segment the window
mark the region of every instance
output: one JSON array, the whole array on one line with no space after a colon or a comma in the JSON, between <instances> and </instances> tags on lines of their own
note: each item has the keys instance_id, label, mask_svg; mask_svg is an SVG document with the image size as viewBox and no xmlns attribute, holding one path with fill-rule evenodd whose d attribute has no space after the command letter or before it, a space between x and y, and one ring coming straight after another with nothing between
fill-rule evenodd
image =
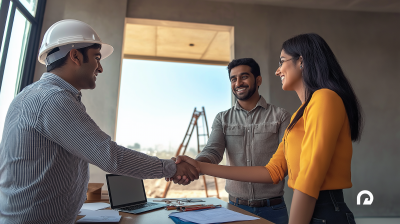
<instances>
[{"instance_id":1,"label":"window","mask_svg":"<svg viewBox=\"0 0 400 224\"><path fill-rule=\"evenodd\" d=\"M5 117L9 106L14 98L24 87L32 82L34 74L34 65L35 65L39 46L41 26L44 12L45 0L1 0L0 5L0 30L2 33L0 36L1 47L0 54L0 140L2 135Z\"/></svg>"},{"instance_id":2,"label":"window","mask_svg":"<svg viewBox=\"0 0 400 224\"><path fill-rule=\"evenodd\" d=\"M196 64L142 60L124 59L123 64L121 78L117 126L116 141L120 144L132 149L165 159L169 159L174 156L187 130L195 106L200 111L204 105L209 129L211 131L212 123L217 113L229 109L231 105L231 89L226 66ZM187 150L189 156L197 156L197 144L196 133L194 132ZM204 126L199 118L199 128Z\"/></svg>"},{"instance_id":3,"label":"window","mask_svg":"<svg viewBox=\"0 0 400 224\"><path fill-rule=\"evenodd\" d=\"M172 62L128 59L124 58L123 62L121 78L116 137L117 143L130 148L154 156L165 159L169 159L174 156L188 128L193 111L195 106L200 111L204 105L209 129L211 131L212 124L217 114L231 108L231 89L226 66L183 63ZM172 185L168 193L168 197L205 197L205 191L202 187L204 180L200 178L183 189L178 185ZM166 182L162 179L144 180L146 191L148 197L162 197ZM194 130L185 154L192 157L197 155L197 147L196 130ZM228 201L228 195L224 189L225 179L217 179L221 199ZM213 178L206 178L209 195L217 196ZM200 118L199 123L199 133L206 133L202 130L205 126ZM200 136L200 151L206 141Z\"/></svg>"},{"instance_id":4,"label":"window","mask_svg":"<svg viewBox=\"0 0 400 224\"><path fill-rule=\"evenodd\" d=\"M182 142L189 125L190 120L195 107L200 112L204 105L208 126L210 131L215 117L219 112L229 109L232 105L233 99L226 66L233 57L234 53L234 27L214 24L206 24L134 18L126 18L123 53L124 57L120 85L116 137L117 143L132 149L161 158L168 159L175 155L177 150ZM176 198L193 197L204 197L205 193L203 179L195 181L183 189L178 185L172 185L168 193L168 197ZM197 132L195 129L184 154L192 157L196 157L198 147L202 150L207 139L204 135L206 131L202 116L198 121L199 135L199 145L197 145ZM144 180L147 197L162 197L166 182L162 180ZM225 179L217 179L220 196L222 200L228 200L228 195L224 189ZM214 179L206 178L209 196L217 196Z\"/></svg>"}]
</instances>

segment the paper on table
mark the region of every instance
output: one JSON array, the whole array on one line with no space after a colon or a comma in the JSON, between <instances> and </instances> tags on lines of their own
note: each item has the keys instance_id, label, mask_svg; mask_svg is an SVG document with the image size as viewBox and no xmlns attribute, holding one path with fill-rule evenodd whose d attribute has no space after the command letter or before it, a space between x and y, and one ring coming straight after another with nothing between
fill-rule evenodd
<instances>
[{"instance_id":1,"label":"paper on table","mask_svg":"<svg viewBox=\"0 0 400 224\"><path fill-rule=\"evenodd\" d=\"M81 211L82 209L91 210L97 210L106 208L110 207L110 204L106 203L98 202L100 203L84 203L82 206Z\"/></svg>"},{"instance_id":2,"label":"paper on table","mask_svg":"<svg viewBox=\"0 0 400 224\"><path fill-rule=\"evenodd\" d=\"M78 220L77 223L82 223L99 222L119 222L121 218L121 216L117 215L119 216L86 216L81 219Z\"/></svg>"},{"instance_id":3,"label":"paper on table","mask_svg":"<svg viewBox=\"0 0 400 224\"><path fill-rule=\"evenodd\" d=\"M94 210L81 209L79 214L77 215L90 216L119 216L119 212L114 210L100 210L92 211Z\"/></svg>"},{"instance_id":4,"label":"paper on table","mask_svg":"<svg viewBox=\"0 0 400 224\"><path fill-rule=\"evenodd\" d=\"M225 208L217 208L213 209L197 211L181 212L172 213L168 216L173 216L179 218L183 220L200 224L219 223L227 222L242 221L247 221L259 219L259 218L242 214L237 212L232 211Z\"/></svg>"}]
</instances>

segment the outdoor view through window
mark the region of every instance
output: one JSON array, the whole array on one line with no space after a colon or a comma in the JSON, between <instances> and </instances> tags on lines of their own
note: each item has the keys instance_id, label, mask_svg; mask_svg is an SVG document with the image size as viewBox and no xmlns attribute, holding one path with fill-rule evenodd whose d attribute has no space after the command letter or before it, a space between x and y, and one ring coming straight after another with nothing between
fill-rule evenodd
<instances>
[{"instance_id":1,"label":"outdoor view through window","mask_svg":"<svg viewBox=\"0 0 400 224\"><path fill-rule=\"evenodd\" d=\"M121 79L117 126L116 141L123 146L154 156L165 159L169 159L174 156L185 135L195 106L200 111L204 105L210 133L213 121L217 113L229 109L231 105L231 90L226 66L209 65L155 61L124 59L123 63ZM167 197L205 197L203 181L197 181L185 187L172 185ZM165 186L165 180L145 180L147 195L151 197L161 197ZM197 154L197 140L194 132L185 154L194 158ZM224 198L224 180L218 180L220 195ZM213 184L213 178L206 179L210 184L210 191L216 190ZM204 124L200 123L200 127Z\"/></svg>"}]
</instances>

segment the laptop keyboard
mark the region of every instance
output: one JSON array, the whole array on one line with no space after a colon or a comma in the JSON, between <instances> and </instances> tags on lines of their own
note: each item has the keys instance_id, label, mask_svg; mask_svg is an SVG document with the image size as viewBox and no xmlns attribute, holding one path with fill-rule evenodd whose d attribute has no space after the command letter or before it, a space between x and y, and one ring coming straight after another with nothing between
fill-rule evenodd
<instances>
[{"instance_id":1,"label":"laptop keyboard","mask_svg":"<svg viewBox=\"0 0 400 224\"><path fill-rule=\"evenodd\" d=\"M147 203L136 205L131 206L122 208L123 210L127 210L127 211L139 209L147 207L156 205L156 203L148 203L150 202Z\"/></svg>"}]
</instances>

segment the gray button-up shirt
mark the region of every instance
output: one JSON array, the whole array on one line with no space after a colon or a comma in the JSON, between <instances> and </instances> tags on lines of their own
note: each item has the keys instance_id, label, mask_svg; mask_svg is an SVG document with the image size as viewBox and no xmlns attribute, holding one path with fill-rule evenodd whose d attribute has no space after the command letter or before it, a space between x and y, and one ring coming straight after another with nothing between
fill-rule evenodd
<instances>
[{"instance_id":1,"label":"gray button-up shirt","mask_svg":"<svg viewBox=\"0 0 400 224\"><path fill-rule=\"evenodd\" d=\"M122 147L113 142L110 137L99 128L86 112L85 106L81 102L81 93L71 85L58 76L50 73L44 73L40 80L28 86L16 96L9 108L6 118L0 149L0 223L74 223L77 215L82 205L85 200L89 177L88 163L96 165L107 172L141 178L154 178L171 177L176 171L176 166L172 160L164 160Z\"/></svg>"},{"instance_id":2,"label":"gray button-up shirt","mask_svg":"<svg viewBox=\"0 0 400 224\"><path fill-rule=\"evenodd\" d=\"M232 166L265 166L269 161L277 149L279 144L290 121L290 114L285 110L267 103L263 97L260 97L256 107L250 111L246 111L240 106L238 102L229 110L218 113L212 125L212 131L207 144L201 153L196 158L204 157L209 159L212 163L217 164L221 162L226 148L228 164ZM254 183L226 180L226 190L231 196L247 199L260 199L276 197L283 195L284 180L275 185L273 184Z\"/></svg>"}]
</instances>

